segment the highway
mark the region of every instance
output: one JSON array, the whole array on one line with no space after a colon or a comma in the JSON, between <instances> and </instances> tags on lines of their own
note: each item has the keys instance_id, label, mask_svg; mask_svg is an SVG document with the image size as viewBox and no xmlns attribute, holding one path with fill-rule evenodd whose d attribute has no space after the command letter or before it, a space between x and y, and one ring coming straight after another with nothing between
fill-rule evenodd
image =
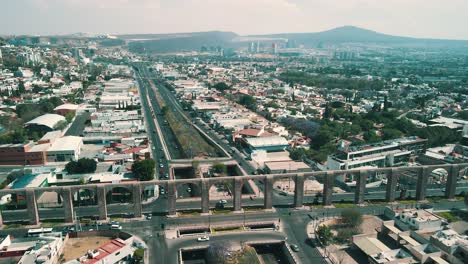
<instances>
[{"instance_id":1,"label":"highway","mask_svg":"<svg viewBox=\"0 0 468 264\"><path fill-rule=\"evenodd\" d=\"M246 174L251 175L255 173L256 171L254 167L242 157L239 151L235 148L231 146L218 137L213 131L213 130L209 128L207 124L201 120L195 120L195 122L198 126L201 129L215 141L225 149L229 150L230 151L230 155L236 160L242 169Z\"/></svg>"},{"instance_id":2,"label":"highway","mask_svg":"<svg viewBox=\"0 0 468 264\"><path fill-rule=\"evenodd\" d=\"M159 124L157 119L153 119L152 109L151 105L151 100L149 100L148 84L143 81L140 76L139 72L137 72L136 76L139 83L139 91L141 99L142 104L142 108L145 119L145 123L147 127L147 133L152 146L151 149L153 159L157 162L156 175L164 176L166 174L170 174L168 158L161 149L163 149L164 141L161 140L162 136L160 133L157 133ZM160 164L163 164L163 168L160 168Z\"/></svg>"},{"instance_id":3,"label":"highway","mask_svg":"<svg viewBox=\"0 0 468 264\"><path fill-rule=\"evenodd\" d=\"M226 143L215 134L207 125L207 124L200 120L195 120L193 121L188 118L184 110L181 106L174 94L170 91L162 81L153 74L152 77L154 78L148 78L149 80L154 82L157 86L161 95L166 102L171 104L171 107L180 113L180 115L184 118L189 122L198 130L221 149L227 156L232 156L238 163L246 174L253 174L255 170L240 154L235 148Z\"/></svg>"}]
</instances>

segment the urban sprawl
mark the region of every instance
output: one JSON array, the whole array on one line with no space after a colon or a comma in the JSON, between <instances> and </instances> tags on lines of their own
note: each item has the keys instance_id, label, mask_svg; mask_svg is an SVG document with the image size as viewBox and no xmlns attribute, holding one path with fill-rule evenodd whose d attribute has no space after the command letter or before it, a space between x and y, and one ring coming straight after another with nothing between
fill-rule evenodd
<instances>
[{"instance_id":1,"label":"urban sprawl","mask_svg":"<svg viewBox=\"0 0 468 264\"><path fill-rule=\"evenodd\" d=\"M464 48L437 49L353 43L304 46L298 41L279 38L237 40L235 47L202 44L195 50L158 53L137 37L101 36L34 37L0 37L0 263L344 263L468 263L468 57Z\"/></svg>"}]
</instances>

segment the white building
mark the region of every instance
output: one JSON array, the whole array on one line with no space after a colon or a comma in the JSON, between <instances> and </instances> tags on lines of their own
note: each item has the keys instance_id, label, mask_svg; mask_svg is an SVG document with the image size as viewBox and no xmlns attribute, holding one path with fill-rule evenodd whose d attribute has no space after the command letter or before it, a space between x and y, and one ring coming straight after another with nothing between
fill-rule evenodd
<instances>
[{"instance_id":1,"label":"white building","mask_svg":"<svg viewBox=\"0 0 468 264\"><path fill-rule=\"evenodd\" d=\"M403 165L409 162L410 157L416 154L423 153L426 148L427 139L423 139L416 137L407 137L397 139L384 141L368 145L345 147L340 147L337 153L327 156L327 166L328 170L345 170L363 167L387 167Z\"/></svg>"}]
</instances>

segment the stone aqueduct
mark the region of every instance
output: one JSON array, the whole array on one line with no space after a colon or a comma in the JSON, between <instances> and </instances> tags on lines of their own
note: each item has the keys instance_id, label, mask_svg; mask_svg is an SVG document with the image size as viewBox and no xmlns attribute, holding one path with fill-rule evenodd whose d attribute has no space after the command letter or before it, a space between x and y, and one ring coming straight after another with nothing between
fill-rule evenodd
<instances>
[{"instance_id":1,"label":"stone aqueduct","mask_svg":"<svg viewBox=\"0 0 468 264\"><path fill-rule=\"evenodd\" d=\"M274 182L279 179L291 179L294 183L294 199L293 206L298 208L303 206L304 194L304 181L311 176L321 178L323 183L322 200L323 205L331 205L334 182L337 176L346 174L355 176L356 186L354 193L354 203L359 204L364 202L365 188L367 178L370 173L385 174L387 181L385 192L385 201L390 202L395 201L397 193L396 189L399 176L406 171L416 171L416 201L425 200L428 181L431 172L439 168L447 170L448 174L445 185L445 197L452 200L455 196L458 178L468 167L468 163L463 164L452 164L411 167L383 168L360 170L349 170L314 172L282 174L257 175L209 178L205 179L155 180L151 181L113 184L97 184L39 188L29 189L6 189L0 190L0 197L10 194L21 195L25 197L27 205L28 219L31 224L39 224L39 215L37 197L44 192L57 192L62 198L64 217L65 222L73 222L74 215L73 194L78 191L84 189L91 190L96 196L99 215L100 220L107 219L107 209L106 196L107 192L117 187L122 187L131 191L134 210L134 218L142 217L142 193L147 186L158 185L164 187L167 193L167 215L176 215L177 186L181 184L188 184L197 185L201 191L201 199L200 208L202 213L208 213L210 209L209 187L214 184L232 182L233 210L238 211L242 210L242 185L249 180L256 180L262 182L264 195L264 209L271 209L273 205L273 196ZM0 213L0 226L3 222Z\"/></svg>"}]
</instances>

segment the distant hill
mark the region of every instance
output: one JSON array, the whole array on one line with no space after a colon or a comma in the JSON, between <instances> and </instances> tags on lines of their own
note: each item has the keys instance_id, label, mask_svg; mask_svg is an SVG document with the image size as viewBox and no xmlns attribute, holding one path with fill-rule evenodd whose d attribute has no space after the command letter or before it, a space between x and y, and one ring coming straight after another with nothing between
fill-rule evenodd
<instances>
[{"instance_id":1,"label":"distant hill","mask_svg":"<svg viewBox=\"0 0 468 264\"><path fill-rule=\"evenodd\" d=\"M228 45L238 36L236 33L230 32L211 31L209 32L183 33L169 34L146 34L124 35L118 36L118 37L127 41L130 50L136 52L163 53L183 51L190 51L199 50L203 46L219 46L224 47Z\"/></svg>"},{"instance_id":2,"label":"distant hill","mask_svg":"<svg viewBox=\"0 0 468 264\"><path fill-rule=\"evenodd\" d=\"M130 50L134 52L147 53L169 53L185 51L198 51L204 46L208 48L213 47L234 48L247 47L247 42L258 41L267 46L273 43L280 43L288 41L296 45L303 45L310 48L326 45L335 45L351 43L364 44L372 44L407 47L464 48L468 48L468 40L451 40L420 38L403 37L390 35L352 26L345 26L325 31L312 33L290 33L263 35L255 35L241 36L232 32L217 31L184 33L156 34L130 34L114 36L79 33L61 36L15 36L7 38L4 42L11 43L17 45L30 45L48 43L55 45L85 45L90 41L95 41L104 46L122 46L127 45Z\"/></svg>"},{"instance_id":3,"label":"distant hill","mask_svg":"<svg viewBox=\"0 0 468 264\"><path fill-rule=\"evenodd\" d=\"M352 26L345 26L325 31L313 33L287 33L281 34L261 35L247 36L250 37L265 38L269 39L273 38L280 39L287 39L306 46L315 46L320 43L329 44L358 43L368 43L403 45L468 45L468 40L452 40L434 39L414 38L389 35L373 31Z\"/></svg>"},{"instance_id":4,"label":"distant hill","mask_svg":"<svg viewBox=\"0 0 468 264\"><path fill-rule=\"evenodd\" d=\"M247 47L245 42L258 41L266 45L273 43L284 42L287 40L295 44L307 47L316 47L320 44L324 45L335 44L357 43L366 44L379 44L395 46L428 47L468 47L468 40L451 40L420 38L403 37L390 35L352 26L345 26L325 31L312 33L290 33L263 35L257 35L241 36L232 32L223 32L219 31L188 33L160 34L143 34L121 35L117 37L124 40L128 43L130 50L138 52L161 53L184 51L194 51L199 50L203 46L221 46L225 48Z\"/></svg>"}]
</instances>

